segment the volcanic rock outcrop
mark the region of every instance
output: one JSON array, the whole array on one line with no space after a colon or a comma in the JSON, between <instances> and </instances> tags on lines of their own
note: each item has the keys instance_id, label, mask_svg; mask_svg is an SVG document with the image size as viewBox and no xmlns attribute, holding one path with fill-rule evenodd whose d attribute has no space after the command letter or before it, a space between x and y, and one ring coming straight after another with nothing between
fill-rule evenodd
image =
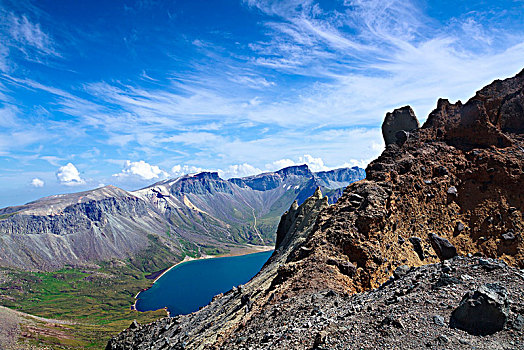
<instances>
[{"instance_id":1,"label":"volcanic rock outcrop","mask_svg":"<svg viewBox=\"0 0 524 350\"><path fill-rule=\"evenodd\" d=\"M419 122L413 110L409 105L401 108L397 109L390 113L387 113L382 126L382 133L386 146L398 142L405 142L410 132L417 130L420 126Z\"/></svg>"},{"instance_id":2,"label":"volcanic rock outcrop","mask_svg":"<svg viewBox=\"0 0 524 350\"><path fill-rule=\"evenodd\" d=\"M372 349L395 348L411 349L430 348L523 348L521 322L524 312L521 290L524 283L524 258L523 230L524 186L524 71L512 78L494 82L481 90L465 104L440 100L423 126L407 132L403 124L381 155L366 168L366 179L349 185L336 203L310 215L294 204L282 218L277 235L278 246L272 258L254 279L241 288L230 291L194 314L161 321L122 333L109 342L107 349L217 349L265 348L271 349L338 348ZM471 330L463 331L457 323L450 327L451 311L460 307L463 296L485 284L502 285L511 295L512 304L500 306L506 318L501 330L479 340ZM235 310L235 317L224 318L222 310ZM406 106L399 114L415 117ZM488 258L467 258L463 256L483 256ZM473 291L466 299L476 298ZM199 329L197 335L188 329Z\"/></svg>"}]
</instances>

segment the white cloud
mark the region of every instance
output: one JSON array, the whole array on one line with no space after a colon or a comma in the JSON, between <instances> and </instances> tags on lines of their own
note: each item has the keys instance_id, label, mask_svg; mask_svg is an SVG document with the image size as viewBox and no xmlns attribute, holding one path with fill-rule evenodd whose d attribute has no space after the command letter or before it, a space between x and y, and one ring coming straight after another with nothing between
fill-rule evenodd
<instances>
[{"instance_id":1,"label":"white cloud","mask_svg":"<svg viewBox=\"0 0 524 350\"><path fill-rule=\"evenodd\" d=\"M266 165L266 168L270 170L278 170L287 167L291 166L307 164L310 170L314 172L323 171L328 170L333 168L326 167L323 160L321 157L316 158L308 154L298 157L297 162L290 159L282 159L278 160Z\"/></svg>"},{"instance_id":2,"label":"white cloud","mask_svg":"<svg viewBox=\"0 0 524 350\"><path fill-rule=\"evenodd\" d=\"M305 155L301 157L299 157L299 163L307 164L311 171L315 172L329 170L329 168L328 167L324 165L324 161L320 158L316 158L311 156L312 155Z\"/></svg>"},{"instance_id":3,"label":"white cloud","mask_svg":"<svg viewBox=\"0 0 524 350\"><path fill-rule=\"evenodd\" d=\"M365 168L371 160L358 160L352 159L345 163L335 166L330 167L325 165L323 159L319 157L317 158L310 155L306 155L302 156L299 156L296 161L289 159L281 159L265 165L265 170L263 170L249 163L234 164L222 169L205 169L200 167L184 165L176 165L172 168L171 173L174 176L179 176L198 173L206 171L217 172L222 179L239 178L259 174L265 171L275 171L291 166L307 164L311 171L315 172L331 170L332 169L357 166Z\"/></svg>"},{"instance_id":4,"label":"white cloud","mask_svg":"<svg viewBox=\"0 0 524 350\"><path fill-rule=\"evenodd\" d=\"M268 164L267 163L266 168L270 170L278 170L287 167L296 165L295 161L294 161L290 159L281 159L279 160L272 162L274 163Z\"/></svg>"},{"instance_id":5,"label":"white cloud","mask_svg":"<svg viewBox=\"0 0 524 350\"><path fill-rule=\"evenodd\" d=\"M53 47L54 45L49 37L41 28L40 24L33 24L26 16L18 17L12 14L9 16L10 28L10 33L13 39L23 46L19 48L30 47L44 54L51 55L58 55Z\"/></svg>"},{"instance_id":6,"label":"white cloud","mask_svg":"<svg viewBox=\"0 0 524 350\"><path fill-rule=\"evenodd\" d=\"M273 171L279 170L286 167L306 164L312 172L326 171L339 168L345 168L357 166L361 168L365 168L374 158L374 157L364 160L351 159L343 164L338 163L338 165L333 166L329 166L325 165L324 160L319 157L314 157L310 155L306 154L297 158L297 162L290 159L284 159L278 160L266 165L266 169Z\"/></svg>"},{"instance_id":7,"label":"white cloud","mask_svg":"<svg viewBox=\"0 0 524 350\"><path fill-rule=\"evenodd\" d=\"M68 186L72 186L81 185L85 184L85 180L81 178L78 169L71 163L66 164L66 165L59 168L56 174L58 181L62 184Z\"/></svg>"},{"instance_id":8,"label":"white cloud","mask_svg":"<svg viewBox=\"0 0 524 350\"><path fill-rule=\"evenodd\" d=\"M121 173L115 174L112 176L118 177L122 177L135 176L140 178L144 180L151 180L157 178L166 178L169 174L158 167L159 166L152 165L142 160L136 162L132 162L128 160L124 163L124 168Z\"/></svg>"},{"instance_id":9,"label":"white cloud","mask_svg":"<svg viewBox=\"0 0 524 350\"><path fill-rule=\"evenodd\" d=\"M325 82L315 84L289 99L280 99L276 102L263 104L249 111L249 118L258 121L271 121L283 126L287 123L311 123L335 125L379 125L386 111L410 103L419 113L422 120L434 108L437 97L449 97L453 100L469 98L478 88L495 79L513 75L522 69L522 58L524 54L523 34L486 27L471 18L458 19L448 26L440 26L424 14L416 2L395 0L383 1L345 0L345 11L323 11L312 1L283 1L247 0L247 4L271 16L265 24L268 30L267 40L253 44L254 62L267 66L268 61L273 63L272 68L288 73L325 79Z\"/></svg>"},{"instance_id":10,"label":"white cloud","mask_svg":"<svg viewBox=\"0 0 524 350\"><path fill-rule=\"evenodd\" d=\"M171 170L171 174L176 177L188 174L192 174L199 173L205 171L210 171L196 166L181 165L174 165Z\"/></svg>"},{"instance_id":11,"label":"white cloud","mask_svg":"<svg viewBox=\"0 0 524 350\"><path fill-rule=\"evenodd\" d=\"M42 187L43 187L45 183L44 182L44 181L38 178L33 178L31 182L31 184L32 186L37 188Z\"/></svg>"},{"instance_id":12,"label":"white cloud","mask_svg":"<svg viewBox=\"0 0 524 350\"><path fill-rule=\"evenodd\" d=\"M232 165L223 170L222 169L218 170L219 176L225 179L244 177L248 176L262 173L262 170L251 165L247 163Z\"/></svg>"},{"instance_id":13,"label":"white cloud","mask_svg":"<svg viewBox=\"0 0 524 350\"><path fill-rule=\"evenodd\" d=\"M211 169L194 166L186 165L177 165L173 166L171 170L171 174L176 177L188 174L194 174L207 171L210 172L218 172L219 176L224 179L248 176L261 173L262 170L252 165L247 163L237 164L230 165L223 169Z\"/></svg>"},{"instance_id":14,"label":"white cloud","mask_svg":"<svg viewBox=\"0 0 524 350\"><path fill-rule=\"evenodd\" d=\"M357 167L364 169L366 169L366 168L369 163L375 159L375 157L364 160L360 160L352 159L348 162L345 163L340 166L334 168L351 168L356 166Z\"/></svg>"}]
</instances>

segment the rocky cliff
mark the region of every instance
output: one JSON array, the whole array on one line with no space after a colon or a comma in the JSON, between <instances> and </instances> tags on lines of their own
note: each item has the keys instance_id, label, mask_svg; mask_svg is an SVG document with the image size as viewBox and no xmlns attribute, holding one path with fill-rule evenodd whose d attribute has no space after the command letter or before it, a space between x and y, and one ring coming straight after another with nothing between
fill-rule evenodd
<instances>
[{"instance_id":1,"label":"rocky cliff","mask_svg":"<svg viewBox=\"0 0 524 350\"><path fill-rule=\"evenodd\" d=\"M146 326L135 325L110 341L106 349L130 349L277 348L281 349L328 348L463 348L496 349L523 348L524 303L519 291L524 284L523 262L524 154L524 71L512 78L494 82L480 91L465 104L441 100L420 129L409 106L389 114L383 128L387 146L382 155L368 166L366 179L349 185L335 205L326 206L326 201L315 197L300 206L294 203L279 224L276 252L259 274L245 286L231 290L195 314L162 320ZM320 202L325 209L305 211L311 202ZM466 258L462 256L482 256L487 258Z\"/></svg>"},{"instance_id":2,"label":"rocky cliff","mask_svg":"<svg viewBox=\"0 0 524 350\"><path fill-rule=\"evenodd\" d=\"M150 246L152 240L171 251L175 262L187 254L195 255L224 252L233 247L245 244L269 245L274 243L276 226L281 215L294 200L302 201L313 193L317 186L321 186L332 193L332 201L341 196L337 189L364 177L364 169L353 168L322 172L319 178L304 165L286 168L279 171L241 179L223 180L215 173L207 172L161 181L138 191L128 192L113 186L108 186L91 191L47 197L22 206L0 209L0 265L28 269L54 269L69 264L75 265L96 261L115 259L125 259Z\"/></svg>"}]
</instances>

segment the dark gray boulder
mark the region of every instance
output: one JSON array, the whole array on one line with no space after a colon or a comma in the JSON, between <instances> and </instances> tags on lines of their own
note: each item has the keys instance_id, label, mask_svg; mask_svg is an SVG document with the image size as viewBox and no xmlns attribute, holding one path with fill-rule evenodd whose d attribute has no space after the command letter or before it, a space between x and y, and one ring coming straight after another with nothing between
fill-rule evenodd
<instances>
[{"instance_id":1,"label":"dark gray boulder","mask_svg":"<svg viewBox=\"0 0 524 350\"><path fill-rule=\"evenodd\" d=\"M457 250L448 240L433 233L430 236L432 246L437 254L441 260L447 260L452 258L457 255Z\"/></svg>"},{"instance_id":2,"label":"dark gray boulder","mask_svg":"<svg viewBox=\"0 0 524 350\"><path fill-rule=\"evenodd\" d=\"M497 283L491 283L481 286L477 291L466 293L462 299L459 306L453 311L450 321L450 327L463 330L472 335L490 335L502 330L507 322L509 313L508 302L506 289Z\"/></svg>"},{"instance_id":3,"label":"dark gray boulder","mask_svg":"<svg viewBox=\"0 0 524 350\"><path fill-rule=\"evenodd\" d=\"M418 121L414 112L410 106L407 106L397 109L390 113L387 113L384 121L382 125L382 132L386 146L398 142L401 144L406 141L409 133L398 133L399 131L403 131L407 132L415 130L420 127L419 121ZM397 139L398 136L401 139Z\"/></svg>"}]
</instances>

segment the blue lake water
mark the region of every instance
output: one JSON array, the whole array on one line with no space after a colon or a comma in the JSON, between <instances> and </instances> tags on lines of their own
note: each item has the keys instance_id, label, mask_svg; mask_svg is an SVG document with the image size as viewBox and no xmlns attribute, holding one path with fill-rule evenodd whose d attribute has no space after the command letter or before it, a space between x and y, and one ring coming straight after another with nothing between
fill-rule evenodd
<instances>
[{"instance_id":1,"label":"blue lake water","mask_svg":"<svg viewBox=\"0 0 524 350\"><path fill-rule=\"evenodd\" d=\"M228 291L234 286L248 282L261 268L271 255L273 251L269 251L239 256L207 259L190 261L177 265L156 281L151 288L139 294L135 308L140 311L156 310L167 306L171 316L191 313L208 304L215 295Z\"/></svg>"}]
</instances>

